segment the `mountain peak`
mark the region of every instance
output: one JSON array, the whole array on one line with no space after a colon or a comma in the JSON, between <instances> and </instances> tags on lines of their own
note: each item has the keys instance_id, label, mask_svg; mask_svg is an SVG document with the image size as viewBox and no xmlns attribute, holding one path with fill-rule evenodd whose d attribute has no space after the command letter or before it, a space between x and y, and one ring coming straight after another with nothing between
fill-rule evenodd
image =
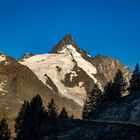
<instances>
[{"instance_id":1,"label":"mountain peak","mask_svg":"<svg viewBox=\"0 0 140 140\"><path fill-rule=\"evenodd\" d=\"M56 53L56 54L64 50L66 46L70 45L74 47L72 48L75 48L76 51L81 54L82 57L88 61L92 61L91 60L87 51L84 50L79 47L73 37L69 34L66 35L66 36L53 47L50 53Z\"/></svg>"},{"instance_id":2,"label":"mountain peak","mask_svg":"<svg viewBox=\"0 0 140 140\"><path fill-rule=\"evenodd\" d=\"M77 49L79 48L77 44L73 38L70 34L67 34L66 36L53 47L50 53L57 53L62 50L64 46L69 45L71 45Z\"/></svg>"}]
</instances>

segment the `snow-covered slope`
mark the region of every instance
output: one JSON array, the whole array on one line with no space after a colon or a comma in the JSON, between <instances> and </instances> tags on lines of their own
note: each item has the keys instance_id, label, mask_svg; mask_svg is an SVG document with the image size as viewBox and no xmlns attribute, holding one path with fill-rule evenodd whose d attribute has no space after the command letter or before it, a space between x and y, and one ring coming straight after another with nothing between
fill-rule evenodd
<instances>
[{"instance_id":1,"label":"snow-covered slope","mask_svg":"<svg viewBox=\"0 0 140 140\"><path fill-rule=\"evenodd\" d=\"M20 63L29 67L37 76L44 84L51 88L53 88L51 86L47 84L48 77L54 84L58 90L58 93L62 96L72 99L76 102L81 106L83 106L83 102L85 98L86 92L86 90L84 86L83 87L83 83L82 79L75 84L76 85L71 87L65 86L66 85L62 82L65 79L67 74L70 74L70 79L68 80L72 81L73 79L74 78L78 76L77 72L74 69L75 65L76 66L86 73L95 83L97 83L97 79L94 76L97 72L96 68L89 62L84 59L81 55L81 54L77 52L75 48L71 45L65 45L59 52L59 54L49 54L35 55L23 60L23 62L20 62ZM99 83L98 83L99 85L101 84Z\"/></svg>"},{"instance_id":2,"label":"snow-covered slope","mask_svg":"<svg viewBox=\"0 0 140 140\"><path fill-rule=\"evenodd\" d=\"M122 70L122 71L128 80L131 75L131 71L124 65L115 59L106 57L101 57L103 56L93 58L89 56L89 54L85 51L79 48L77 44L72 37L73 36L68 35L66 37L53 47L52 51L48 54L28 55L23 57L18 61L22 64L25 65L31 69L40 80L56 94L58 94L63 97L65 97L72 100L77 103L81 106L83 106L86 95L86 93L91 91L94 83L97 83L102 90L108 81L113 80L114 77L118 69Z\"/></svg>"}]
</instances>

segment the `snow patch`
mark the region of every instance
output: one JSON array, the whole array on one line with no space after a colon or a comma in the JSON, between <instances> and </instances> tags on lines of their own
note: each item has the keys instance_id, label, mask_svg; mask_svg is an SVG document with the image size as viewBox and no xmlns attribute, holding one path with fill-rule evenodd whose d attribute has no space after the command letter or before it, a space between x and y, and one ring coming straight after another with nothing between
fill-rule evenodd
<instances>
[{"instance_id":1,"label":"snow patch","mask_svg":"<svg viewBox=\"0 0 140 140\"><path fill-rule=\"evenodd\" d=\"M9 63L6 58L8 57L4 54L1 54L0 57L0 62L4 62L5 65L8 65ZM2 53L1 51L0 53Z\"/></svg>"},{"instance_id":2,"label":"snow patch","mask_svg":"<svg viewBox=\"0 0 140 140\"><path fill-rule=\"evenodd\" d=\"M8 92L5 90L4 89L4 88L7 82L7 80L6 80L0 83L0 92L3 92L2 96L6 95L4 94Z\"/></svg>"},{"instance_id":3,"label":"snow patch","mask_svg":"<svg viewBox=\"0 0 140 140\"><path fill-rule=\"evenodd\" d=\"M97 69L90 63L83 58L80 53L77 52L75 48L71 45L66 45L66 48L65 46L64 50L61 51L61 53L68 54L72 54L73 56L73 57L77 63L79 67L83 69L95 82L96 83L97 83L97 79L94 79L96 78L92 75L97 73Z\"/></svg>"},{"instance_id":4,"label":"snow patch","mask_svg":"<svg viewBox=\"0 0 140 140\"><path fill-rule=\"evenodd\" d=\"M89 58L90 57L91 59L91 55L87 54Z\"/></svg>"},{"instance_id":5,"label":"snow patch","mask_svg":"<svg viewBox=\"0 0 140 140\"><path fill-rule=\"evenodd\" d=\"M6 94L4 93L0 94L3 96Z\"/></svg>"},{"instance_id":6,"label":"snow patch","mask_svg":"<svg viewBox=\"0 0 140 140\"><path fill-rule=\"evenodd\" d=\"M19 99L17 99L19 103L23 104L24 102Z\"/></svg>"},{"instance_id":7,"label":"snow patch","mask_svg":"<svg viewBox=\"0 0 140 140\"><path fill-rule=\"evenodd\" d=\"M82 87L84 83L83 82L79 82L78 85L80 88Z\"/></svg>"},{"instance_id":8,"label":"snow patch","mask_svg":"<svg viewBox=\"0 0 140 140\"><path fill-rule=\"evenodd\" d=\"M76 72L75 71L71 71L70 77L70 81L72 81L73 77L74 77L78 76Z\"/></svg>"},{"instance_id":9,"label":"snow patch","mask_svg":"<svg viewBox=\"0 0 140 140\"><path fill-rule=\"evenodd\" d=\"M6 56L4 55L0 55L0 62L1 62L6 60Z\"/></svg>"},{"instance_id":10,"label":"snow patch","mask_svg":"<svg viewBox=\"0 0 140 140\"><path fill-rule=\"evenodd\" d=\"M7 61L5 61L5 65L8 65L10 63Z\"/></svg>"}]
</instances>

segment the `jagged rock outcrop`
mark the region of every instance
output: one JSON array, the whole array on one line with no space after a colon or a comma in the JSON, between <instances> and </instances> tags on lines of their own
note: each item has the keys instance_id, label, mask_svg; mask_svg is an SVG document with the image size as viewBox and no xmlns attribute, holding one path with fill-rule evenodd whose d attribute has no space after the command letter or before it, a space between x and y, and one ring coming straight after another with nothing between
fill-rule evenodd
<instances>
[{"instance_id":1,"label":"jagged rock outcrop","mask_svg":"<svg viewBox=\"0 0 140 140\"><path fill-rule=\"evenodd\" d=\"M113 58L106 56L98 55L94 58L92 58L92 64L97 68L97 72L98 71L96 76L102 84L103 86L108 82L111 80L113 80L114 77L118 69L119 71L119 69L123 72L125 79L126 77L126 81L130 81L129 80L131 76L131 72L132 73L130 69L126 66L117 60Z\"/></svg>"},{"instance_id":2,"label":"jagged rock outcrop","mask_svg":"<svg viewBox=\"0 0 140 140\"><path fill-rule=\"evenodd\" d=\"M60 41L54 46L53 47L51 51L49 52L52 53L58 53L58 54L63 50L66 45L72 45L76 50L78 52L82 55L82 57L88 61L90 61L90 59L87 51L84 50L79 47L73 37L69 34L67 35Z\"/></svg>"}]
</instances>

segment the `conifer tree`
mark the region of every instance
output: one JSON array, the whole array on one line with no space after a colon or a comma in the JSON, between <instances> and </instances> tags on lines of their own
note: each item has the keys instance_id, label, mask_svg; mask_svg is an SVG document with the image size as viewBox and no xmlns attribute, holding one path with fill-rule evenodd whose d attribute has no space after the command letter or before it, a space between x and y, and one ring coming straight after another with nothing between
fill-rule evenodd
<instances>
[{"instance_id":1,"label":"conifer tree","mask_svg":"<svg viewBox=\"0 0 140 140\"><path fill-rule=\"evenodd\" d=\"M30 134L32 139L40 137L39 136L39 131L45 116L46 111L43 105L41 97L38 95L34 97L33 97L30 103L30 110L29 114L30 122L30 127L29 125L30 129Z\"/></svg>"},{"instance_id":2,"label":"conifer tree","mask_svg":"<svg viewBox=\"0 0 140 140\"><path fill-rule=\"evenodd\" d=\"M42 103L41 97L38 95L34 97L33 97L30 103L27 101L25 101L21 108L18 116L15 121L16 122L15 125L15 131L17 135L18 136L14 139L16 140L35 140L39 139L39 130L41 126L45 116L45 111L44 107Z\"/></svg>"},{"instance_id":3,"label":"conifer tree","mask_svg":"<svg viewBox=\"0 0 140 140\"><path fill-rule=\"evenodd\" d=\"M64 106L59 114L58 119L58 127L57 131L58 133L62 131L65 131L68 127L69 129L70 120L73 118L69 118L72 116L69 117L67 112L65 108Z\"/></svg>"},{"instance_id":4,"label":"conifer tree","mask_svg":"<svg viewBox=\"0 0 140 140\"><path fill-rule=\"evenodd\" d=\"M114 97L119 98L122 96L122 95L126 90L127 83L125 79L121 70L118 70L116 73L115 77L114 78L113 89L114 89L113 93L114 91L113 95L114 93Z\"/></svg>"},{"instance_id":5,"label":"conifer tree","mask_svg":"<svg viewBox=\"0 0 140 140\"><path fill-rule=\"evenodd\" d=\"M86 99L84 105L82 114L82 118L85 119L89 119L89 114L91 111L91 105L92 107L91 103L91 99L90 101L91 97L88 97L92 95L90 94L89 94Z\"/></svg>"},{"instance_id":6,"label":"conifer tree","mask_svg":"<svg viewBox=\"0 0 140 140\"><path fill-rule=\"evenodd\" d=\"M51 102L48 103L47 109L48 119L57 120L58 116L58 108L54 101L54 99L51 99Z\"/></svg>"},{"instance_id":7,"label":"conifer tree","mask_svg":"<svg viewBox=\"0 0 140 140\"><path fill-rule=\"evenodd\" d=\"M68 114L65 108L63 107L58 117L60 119L58 120L63 120L64 118L64 120L69 118L68 115Z\"/></svg>"},{"instance_id":8,"label":"conifer tree","mask_svg":"<svg viewBox=\"0 0 140 140\"><path fill-rule=\"evenodd\" d=\"M0 122L0 140L9 140L11 137L11 133L9 127L8 129L8 124L6 119L3 118Z\"/></svg>"},{"instance_id":9,"label":"conifer tree","mask_svg":"<svg viewBox=\"0 0 140 140\"><path fill-rule=\"evenodd\" d=\"M131 77L130 81L130 85L128 89L130 92L130 94L137 92L140 92L140 68L138 63L137 63L134 71Z\"/></svg>"},{"instance_id":10,"label":"conifer tree","mask_svg":"<svg viewBox=\"0 0 140 140\"><path fill-rule=\"evenodd\" d=\"M104 88L104 95L106 99L106 101L112 101L114 97L113 93L114 93L113 89L114 91L113 86L113 82L111 81L109 81Z\"/></svg>"},{"instance_id":11,"label":"conifer tree","mask_svg":"<svg viewBox=\"0 0 140 140\"><path fill-rule=\"evenodd\" d=\"M113 83L112 81L108 82L104 89L105 93L105 97L110 101L117 100L115 99L119 99L126 90L127 83L125 79L124 78L123 74L121 70L118 70L114 78Z\"/></svg>"},{"instance_id":12,"label":"conifer tree","mask_svg":"<svg viewBox=\"0 0 140 140\"><path fill-rule=\"evenodd\" d=\"M74 115L70 115L72 116L69 116L69 119L73 120L74 119Z\"/></svg>"},{"instance_id":13,"label":"conifer tree","mask_svg":"<svg viewBox=\"0 0 140 140\"><path fill-rule=\"evenodd\" d=\"M15 133L17 134L17 138L14 139L18 140L23 138L21 138L23 134L22 130L23 132L24 130L23 131L24 127L23 124L24 126L26 122L25 122L27 111L28 113L29 107L29 102L28 101L24 101L23 105L22 105L20 110L18 114L18 116L15 120Z\"/></svg>"},{"instance_id":14,"label":"conifer tree","mask_svg":"<svg viewBox=\"0 0 140 140\"><path fill-rule=\"evenodd\" d=\"M52 100L48 103L47 110L47 115L46 120L47 130L49 134L56 133L56 132L58 129L58 108L54 101L54 99L50 99Z\"/></svg>"},{"instance_id":15,"label":"conifer tree","mask_svg":"<svg viewBox=\"0 0 140 140\"><path fill-rule=\"evenodd\" d=\"M99 100L97 104L97 99L102 93L102 92L99 88L97 84L95 84L93 88L92 92L90 92L87 96L87 98L85 102L82 114L82 118L85 119L90 119L92 114L96 109L99 102Z\"/></svg>"}]
</instances>

